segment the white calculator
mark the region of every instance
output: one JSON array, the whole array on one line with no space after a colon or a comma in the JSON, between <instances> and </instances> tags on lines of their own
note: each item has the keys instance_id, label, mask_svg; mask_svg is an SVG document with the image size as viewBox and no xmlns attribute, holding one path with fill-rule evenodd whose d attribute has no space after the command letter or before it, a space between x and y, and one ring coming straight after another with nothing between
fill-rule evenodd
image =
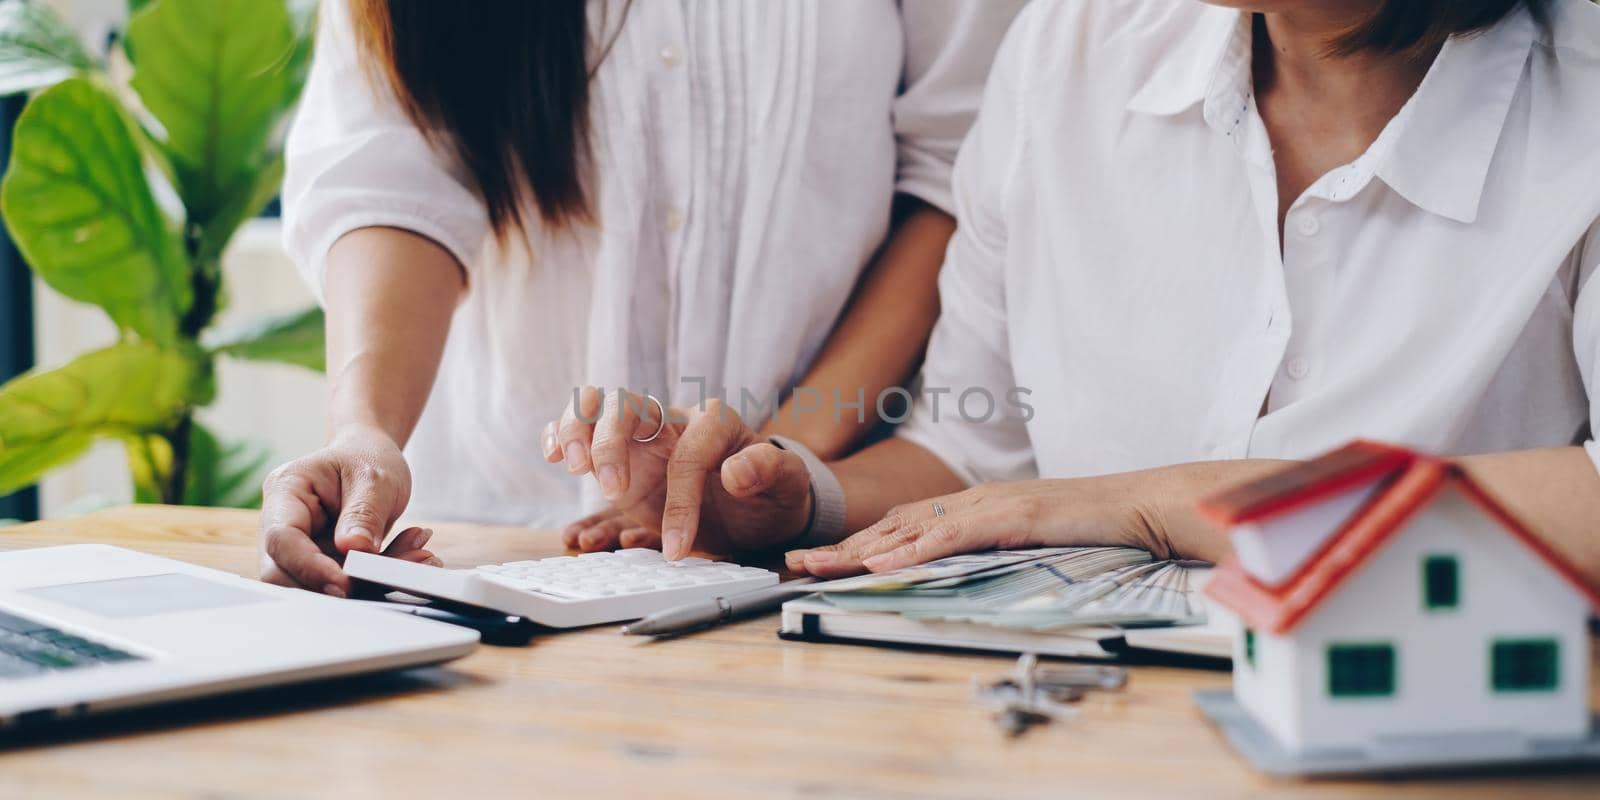
<instances>
[{"instance_id":1,"label":"white calculator","mask_svg":"<svg viewBox=\"0 0 1600 800\"><path fill-rule=\"evenodd\" d=\"M343 568L350 577L383 585L411 594L490 609L552 627L566 628L630 620L683 604L725 597L776 584L779 576L773 571L695 557L667 562L658 550L627 549L615 552L601 552L481 566L468 569L441 568L363 552L348 552Z\"/></svg>"}]
</instances>

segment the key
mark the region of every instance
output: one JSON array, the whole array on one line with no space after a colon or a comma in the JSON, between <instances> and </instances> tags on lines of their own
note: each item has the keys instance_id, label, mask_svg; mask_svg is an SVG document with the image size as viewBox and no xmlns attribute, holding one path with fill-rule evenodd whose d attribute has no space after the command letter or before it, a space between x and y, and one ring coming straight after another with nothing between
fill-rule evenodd
<instances>
[{"instance_id":1,"label":"key","mask_svg":"<svg viewBox=\"0 0 1600 800\"><path fill-rule=\"evenodd\" d=\"M1019 736L1032 726L1045 723L1050 721L1050 717L1045 714L1019 706L1009 706L997 716L996 721L1006 735L1013 738Z\"/></svg>"},{"instance_id":2,"label":"key","mask_svg":"<svg viewBox=\"0 0 1600 800\"><path fill-rule=\"evenodd\" d=\"M1093 665L1064 665L1058 666L1035 668L1034 673L1035 684L1041 687L1062 687L1113 690L1124 688L1127 680L1127 670L1121 667Z\"/></svg>"}]
</instances>

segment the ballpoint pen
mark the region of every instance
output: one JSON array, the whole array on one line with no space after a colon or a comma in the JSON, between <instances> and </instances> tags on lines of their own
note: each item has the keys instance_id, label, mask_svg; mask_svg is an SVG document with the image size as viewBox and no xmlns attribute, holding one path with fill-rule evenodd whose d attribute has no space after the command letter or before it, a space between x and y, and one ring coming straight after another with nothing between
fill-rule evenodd
<instances>
[{"instance_id":1,"label":"ballpoint pen","mask_svg":"<svg viewBox=\"0 0 1600 800\"><path fill-rule=\"evenodd\" d=\"M674 634L708 626L773 609L795 594L806 592L814 578L803 578L726 597L719 597L654 613L622 628L624 634L657 636Z\"/></svg>"}]
</instances>

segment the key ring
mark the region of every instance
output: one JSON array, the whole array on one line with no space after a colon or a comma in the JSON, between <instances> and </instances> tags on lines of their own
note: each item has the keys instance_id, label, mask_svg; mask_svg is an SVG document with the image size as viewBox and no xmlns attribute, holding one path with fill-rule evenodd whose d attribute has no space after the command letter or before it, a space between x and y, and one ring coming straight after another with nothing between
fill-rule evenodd
<instances>
[{"instance_id":1,"label":"key ring","mask_svg":"<svg viewBox=\"0 0 1600 800\"><path fill-rule=\"evenodd\" d=\"M665 409L663 403L656 397L647 393L644 396L645 400L654 405L658 418L658 426L655 431L647 437L641 438L635 436L633 440L637 443L643 444L651 442L657 439L667 425Z\"/></svg>"}]
</instances>

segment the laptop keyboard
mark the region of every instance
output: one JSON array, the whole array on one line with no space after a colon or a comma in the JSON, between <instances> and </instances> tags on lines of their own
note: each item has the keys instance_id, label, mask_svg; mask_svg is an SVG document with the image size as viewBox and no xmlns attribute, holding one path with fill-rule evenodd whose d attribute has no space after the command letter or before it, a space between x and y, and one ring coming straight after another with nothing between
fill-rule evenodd
<instances>
[{"instance_id":1,"label":"laptop keyboard","mask_svg":"<svg viewBox=\"0 0 1600 800\"><path fill-rule=\"evenodd\" d=\"M142 660L139 656L99 643L23 617L0 611L0 681L39 676L47 673L74 669L103 664Z\"/></svg>"}]
</instances>

